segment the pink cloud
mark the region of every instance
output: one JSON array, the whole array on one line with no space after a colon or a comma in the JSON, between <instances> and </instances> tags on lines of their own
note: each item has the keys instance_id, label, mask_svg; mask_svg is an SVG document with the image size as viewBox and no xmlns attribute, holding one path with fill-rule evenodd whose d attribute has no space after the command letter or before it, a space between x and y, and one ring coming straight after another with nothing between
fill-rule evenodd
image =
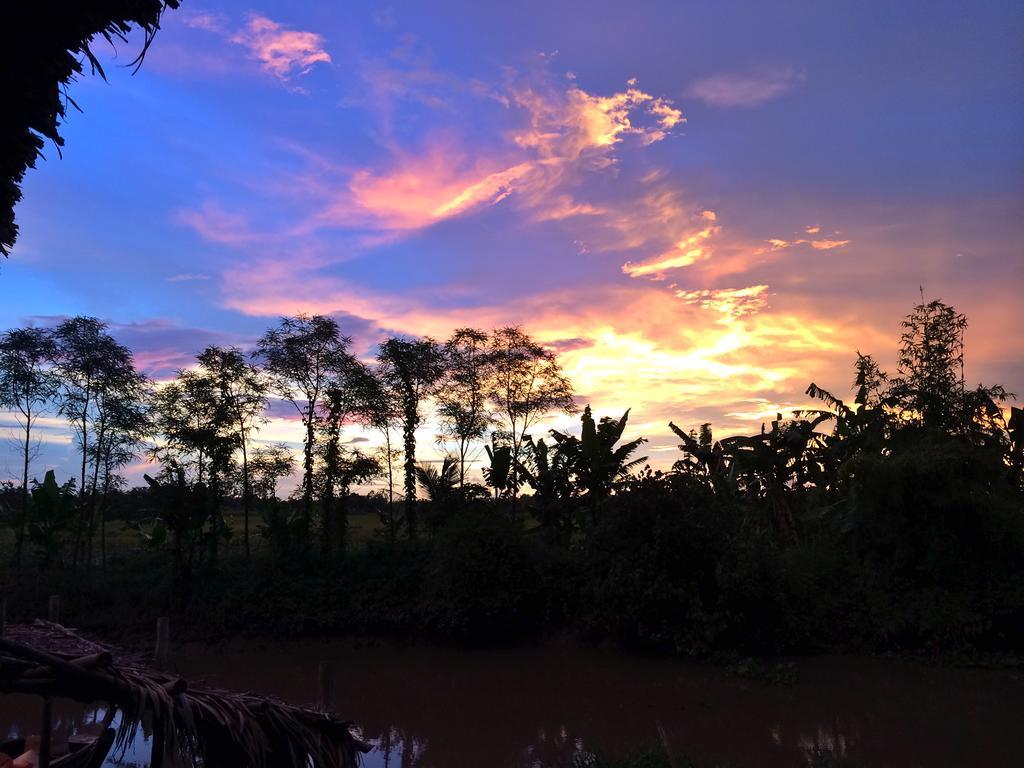
<instances>
[{"instance_id":1,"label":"pink cloud","mask_svg":"<svg viewBox=\"0 0 1024 768\"><path fill-rule=\"evenodd\" d=\"M262 69L283 81L287 81L296 76L306 74L315 63L331 63L331 58L324 48L323 36L313 32L287 29L281 24L261 15L252 14L244 28L233 34L229 39L247 49L252 57L259 61Z\"/></svg>"},{"instance_id":2,"label":"pink cloud","mask_svg":"<svg viewBox=\"0 0 1024 768\"><path fill-rule=\"evenodd\" d=\"M314 65L332 63L331 55L326 51L324 38L316 32L289 29L284 25L260 14L250 14L244 25L240 27L234 26L226 15L203 12L194 12L175 15L170 23L182 24L189 29L214 35L244 50L250 59L256 61L262 71L275 77L294 91L303 90L291 84L295 79L308 73ZM224 75L242 71L245 65L239 56L234 56L225 48L210 50L194 43L195 38L188 38L189 45L166 40L162 46L154 48L155 63L160 70L179 75L217 74Z\"/></svg>"},{"instance_id":3,"label":"pink cloud","mask_svg":"<svg viewBox=\"0 0 1024 768\"><path fill-rule=\"evenodd\" d=\"M631 79L624 90L605 96L588 93L574 84L560 90L552 87L512 87L504 103L526 118L526 124L510 132L507 146L471 157L452 140L433 140L420 151L394 150L388 169L361 168L349 173L339 193L335 190L313 221L314 226L365 226L392 231L414 230L512 198L536 222L602 214L601 207L575 198L570 189L583 173L614 166L616 145L631 137L641 146L664 140L685 118L668 100L645 93Z\"/></svg>"}]
</instances>

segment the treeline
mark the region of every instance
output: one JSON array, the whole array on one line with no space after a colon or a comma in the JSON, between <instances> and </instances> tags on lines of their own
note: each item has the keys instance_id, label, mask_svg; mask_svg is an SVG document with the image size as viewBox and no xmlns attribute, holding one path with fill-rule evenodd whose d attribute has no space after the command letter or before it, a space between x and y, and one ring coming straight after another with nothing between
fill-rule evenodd
<instances>
[{"instance_id":1,"label":"treeline","mask_svg":"<svg viewBox=\"0 0 1024 768\"><path fill-rule=\"evenodd\" d=\"M351 343L328 317L288 317L262 337L250 358L235 349L210 348L173 381L154 388L122 364L120 375L73 376L68 331L75 323L105 333L96 321L73 319L52 331L16 330L4 336L4 371L10 370L11 342L23 333L50 343L27 369L48 383L34 404L53 403L69 420L82 453L81 489L33 487L24 514L9 515L16 529L47 527L54 498L64 499L66 548L35 545L42 562L89 563L97 508L101 525L110 472L135 451L146 449L163 467L138 502L152 510L138 526L143 540L169 556L168 589L186 604L188 621L227 632L256 628L274 632L395 631L484 640L562 628L695 655L723 649L796 650L843 647L1019 647L1024 630L1024 416L1001 386L967 386L964 377L964 316L935 300L916 306L903 323L896 372L888 376L869 355L857 355L850 401L810 383L806 394L822 404L770 422L758 434L717 439L709 423L688 430L672 423L682 454L669 471L654 471L638 455L644 438L623 439L629 416L597 418L585 407L579 434L532 434L545 414L574 410L572 389L553 354L514 327L487 332L461 328L447 341L390 338L369 367L351 355ZM276 499L276 480L293 469L284 449L250 446L272 396L294 406L305 430L301 484L290 501ZM192 580L194 561L216 566L218 545L228 533L222 510L227 497L241 502L244 520L257 504L270 559L224 564ZM363 550L345 540L351 485L381 475L380 537ZM415 437L429 402L450 453L441 464L417 464ZM362 454L342 437L350 424L380 430L385 448L376 454ZM482 446L485 456L482 484L471 482L465 467ZM123 589L137 598L140 565L125 565ZM72 397L85 380L91 404ZM106 341L107 359L126 359ZM90 599L116 601L117 590Z\"/></svg>"},{"instance_id":2,"label":"treeline","mask_svg":"<svg viewBox=\"0 0 1024 768\"><path fill-rule=\"evenodd\" d=\"M277 547L308 550L317 537L323 552L345 548L346 499L353 484L385 476L388 512L382 521L392 542L400 536L417 537L417 477L429 492L440 493L457 473L459 491L465 497L490 495L482 485L467 482L466 469L480 441L488 437L491 466L483 472L495 495L517 495L522 482L514 457L522 454L531 427L552 411L573 412L573 391L554 354L516 327L490 332L462 327L443 343L427 338L391 338L380 344L374 366L365 364L351 352L351 341L328 316L288 316L262 336L251 355L235 347L209 347L171 381L156 384L136 369L131 351L111 338L105 323L90 317L71 318L51 329L31 327L7 331L0 340L0 405L16 413L21 427L21 497L13 520L16 564L21 562L27 537L48 565L58 554L69 567L94 561L93 542L98 533L103 557L109 494L126 486L120 470L143 454L158 463L160 471L147 479L159 509L154 528L143 532L149 541L171 539L177 569L187 571L196 555L217 557L218 543L230 533L221 513L225 497L242 499L245 552L250 553L250 510L254 499L264 503L268 534ZM66 419L81 458L80 474L59 487L51 474L42 483L30 480L37 420L48 412ZM267 420L271 400L290 404L301 421L303 437L299 487L300 515L275 503L278 481L294 472L292 452L284 445L253 446L253 440ZM435 409L439 442L454 449L439 471L416 464L416 435L429 402ZM346 443L342 433L350 424L381 432L384 450L368 455ZM404 475L399 491L396 475Z\"/></svg>"}]
</instances>

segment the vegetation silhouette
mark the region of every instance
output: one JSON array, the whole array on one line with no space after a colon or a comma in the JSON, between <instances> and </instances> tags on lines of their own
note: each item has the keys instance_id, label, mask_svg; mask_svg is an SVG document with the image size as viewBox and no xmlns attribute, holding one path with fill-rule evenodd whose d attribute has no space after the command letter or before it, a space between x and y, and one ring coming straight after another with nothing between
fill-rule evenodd
<instances>
[{"instance_id":1,"label":"vegetation silhouette","mask_svg":"<svg viewBox=\"0 0 1024 768\"><path fill-rule=\"evenodd\" d=\"M14 208L22 196L21 186L25 173L42 157L46 140L52 142L59 152L64 143L59 131L70 107L79 108L68 92L69 85L82 73L87 62L91 72L105 78L104 69L91 48L96 37L102 37L113 46L116 39L127 43L127 35L136 27L144 34L143 47L129 66L140 66L158 29L164 10L178 8L181 0L91 0L85 3L11 2L0 4L0 29L5 30L4 43L0 48L0 69L4 74L0 84L0 252L7 257L17 238Z\"/></svg>"},{"instance_id":2,"label":"vegetation silhouette","mask_svg":"<svg viewBox=\"0 0 1024 768\"><path fill-rule=\"evenodd\" d=\"M1024 416L1004 387L965 384L963 340L966 318L941 301L921 301L904 320L895 370L890 377L869 354L855 357L851 402L811 382L806 395L822 405L779 415L755 434L718 437L709 423L689 430L671 423L682 454L669 470L653 470L639 454L644 437L627 437L629 415L596 418L590 404L581 413L579 432L534 433L548 415L576 411L572 387L554 355L520 328L458 329L447 339L387 338L371 365L358 359L333 318L318 316L287 317L261 337L249 359L240 349L210 347L169 382L152 384L96 318L71 318L50 329L13 329L0 342L0 396L25 428L19 443L23 482L3 491L4 535L33 555L21 568L5 565L5 581L23 584L10 609L57 584L75 584L67 605L107 604L81 619L104 626L173 609L188 632L223 635L241 628L283 633L381 631L484 643L561 630L684 654L842 649L1019 649L1024 627L1024 492L1022 453ZM62 486L52 474L39 484L29 483L34 419L47 408L65 417L80 455L79 475ZM255 443L273 401L291 403L303 428L301 480L292 498L278 498L278 484L295 466L289 446ZM437 444L455 448L440 461L417 461L416 447L430 407L437 413ZM118 469L142 453L158 465L143 488L128 488ZM352 425L384 438L375 454L345 436ZM107 561L107 522L121 520L117 558ZM250 514L255 501L262 523L250 541ZM404 493L397 493L392 467L402 461ZM481 484L470 476L482 446ZM355 490L383 478L384 488L357 494ZM102 579L76 580L98 565ZM360 521L361 539L351 536L353 515Z\"/></svg>"}]
</instances>

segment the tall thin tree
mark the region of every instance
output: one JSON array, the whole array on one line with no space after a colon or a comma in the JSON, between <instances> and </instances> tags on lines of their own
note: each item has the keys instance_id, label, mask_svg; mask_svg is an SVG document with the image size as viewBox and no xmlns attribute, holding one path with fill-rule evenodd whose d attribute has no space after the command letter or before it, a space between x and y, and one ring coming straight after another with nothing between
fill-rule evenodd
<instances>
[{"instance_id":1,"label":"tall thin tree","mask_svg":"<svg viewBox=\"0 0 1024 768\"><path fill-rule=\"evenodd\" d=\"M421 410L423 402L434 392L435 385L444 373L444 356L437 342L429 338L414 339L390 338L380 346L378 357L378 373L399 395L402 405L402 420L404 455L404 480L406 521L410 537L415 539L417 535L416 504L416 430L420 425L422 417Z\"/></svg>"},{"instance_id":2,"label":"tall thin tree","mask_svg":"<svg viewBox=\"0 0 1024 768\"><path fill-rule=\"evenodd\" d=\"M352 364L353 357L348 350L352 339L342 335L336 321L329 317L318 315L300 315L282 318L278 327L268 330L259 341L255 355L262 360L280 396L292 403L300 415L304 428L302 497L303 503L303 546L308 549L313 515L314 481L314 460L317 437L318 412L329 383L337 372Z\"/></svg>"},{"instance_id":3,"label":"tall thin tree","mask_svg":"<svg viewBox=\"0 0 1024 768\"><path fill-rule=\"evenodd\" d=\"M50 331L40 328L29 327L6 331L0 339L0 407L15 409L24 437L22 441L22 482L21 505L16 527L14 559L15 565L20 565L29 510L29 473L33 450L32 428L59 390L59 382L52 369L52 364L56 354L56 345Z\"/></svg>"},{"instance_id":4,"label":"tall thin tree","mask_svg":"<svg viewBox=\"0 0 1024 768\"><path fill-rule=\"evenodd\" d=\"M249 466L249 452L250 436L266 419L265 415L269 382L263 372L249 362L238 347L209 346L197 358L203 372L210 377L226 415L236 435L236 444L241 454L241 467L243 514L243 533L245 556L250 557L250 530L251 488Z\"/></svg>"},{"instance_id":5,"label":"tall thin tree","mask_svg":"<svg viewBox=\"0 0 1024 768\"><path fill-rule=\"evenodd\" d=\"M494 356L488 346L489 336L485 331L472 328L458 328L444 345L445 373L437 394L437 419L439 426L439 441L456 443L458 459L458 478L460 488L464 486L467 462L471 457L471 449L474 442L483 438L496 419L488 409L487 385L492 373Z\"/></svg>"}]
</instances>

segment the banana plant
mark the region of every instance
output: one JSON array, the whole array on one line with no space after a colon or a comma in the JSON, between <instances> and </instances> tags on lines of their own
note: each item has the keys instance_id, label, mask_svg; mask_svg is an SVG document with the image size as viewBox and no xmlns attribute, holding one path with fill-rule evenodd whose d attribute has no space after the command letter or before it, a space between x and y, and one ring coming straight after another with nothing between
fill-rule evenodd
<instances>
[{"instance_id":1,"label":"banana plant","mask_svg":"<svg viewBox=\"0 0 1024 768\"><path fill-rule=\"evenodd\" d=\"M525 443L523 460L517 462L518 474L534 491L532 511L542 527L555 542L567 543L571 538L574 525L573 506L568 503L576 494L576 487L573 481L569 456L556 445L550 448L543 439L534 442L531 436Z\"/></svg>"},{"instance_id":2,"label":"banana plant","mask_svg":"<svg viewBox=\"0 0 1024 768\"><path fill-rule=\"evenodd\" d=\"M702 424L699 435L688 433L670 421L668 427L683 441L679 447L684 453L684 458L674 463L672 470L686 474L707 485L716 495L727 494L736 492L735 466L726 453L721 443L714 440L710 424Z\"/></svg>"},{"instance_id":3,"label":"banana plant","mask_svg":"<svg viewBox=\"0 0 1024 768\"><path fill-rule=\"evenodd\" d=\"M796 539L795 510L808 485L821 471L818 455L826 438L815 429L832 415L828 413L822 413L809 420L799 418L787 421L778 413L769 431L763 424L759 435L730 437L721 441L722 448L731 458L740 488L748 497L768 502L772 523L782 536L792 539Z\"/></svg>"},{"instance_id":4,"label":"banana plant","mask_svg":"<svg viewBox=\"0 0 1024 768\"><path fill-rule=\"evenodd\" d=\"M517 462L519 474L534 491L534 495L539 502L545 503L568 499L574 495L575 489L571 476L571 468L568 455L557 446L549 447L542 438L535 442L531 437L526 440L523 459Z\"/></svg>"},{"instance_id":5,"label":"banana plant","mask_svg":"<svg viewBox=\"0 0 1024 768\"><path fill-rule=\"evenodd\" d=\"M550 430L558 451L564 455L578 485L589 499L602 499L610 495L619 484L630 476L632 470L646 462L647 457L631 458L640 445L647 441L643 436L617 446L627 424L630 412L628 408L621 418L602 417L599 422L595 422L589 405L585 408L581 418L582 430L580 439L556 430Z\"/></svg>"},{"instance_id":6,"label":"banana plant","mask_svg":"<svg viewBox=\"0 0 1024 768\"><path fill-rule=\"evenodd\" d=\"M508 445L500 445L496 443L485 447L490 465L483 468L484 481L494 494L495 499L499 498L510 490L512 458L512 448Z\"/></svg>"},{"instance_id":7,"label":"banana plant","mask_svg":"<svg viewBox=\"0 0 1024 768\"><path fill-rule=\"evenodd\" d=\"M183 468L177 468L165 472L161 478L153 478L147 474L143 476L150 489L151 497L156 507L152 528L146 532L140 528L143 540L153 546L162 546L170 538L172 545L173 568L176 579L190 575L196 552L214 536L226 537L227 533L210 514L210 506L205 487L198 484L193 488L186 482Z\"/></svg>"},{"instance_id":8,"label":"banana plant","mask_svg":"<svg viewBox=\"0 0 1024 768\"><path fill-rule=\"evenodd\" d=\"M28 533L29 540L35 548L43 568L49 567L59 556L71 537L71 533L78 516L77 512L74 480L70 479L62 485L57 485L54 470L47 470L42 483L34 480L28 501L30 518Z\"/></svg>"}]
</instances>

